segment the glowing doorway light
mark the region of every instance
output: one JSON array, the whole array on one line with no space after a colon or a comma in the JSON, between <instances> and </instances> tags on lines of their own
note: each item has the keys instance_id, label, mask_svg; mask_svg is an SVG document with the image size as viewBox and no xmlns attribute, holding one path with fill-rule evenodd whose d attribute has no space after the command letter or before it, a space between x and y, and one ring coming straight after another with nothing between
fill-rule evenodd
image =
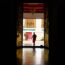
<instances>
[{"instance_id":1,"label":"glowing doorway light","mask_svg":"<svg viewBox=\"0 0 65 65\"><path fill-rule=\"evenodd\" d=\"M35 25L36 28L26 28L25 26L26 22L25 24L26 20L25 22L26 19L23 19L23 26L24 24L23 31L23 46L26 46L24 45L29 46L33 46L32 38L28 40L25 40L25 38L24 33L28 32L32 32L32 36L34 31L37 36L35 44L35 46L38 46L43 45L44 47L44 28L42 28L42 21L44 24L43 20L45 19L41 20L43 19L34 19L36 20L35 23L36 27ZM42 31L42 29L43 29L43 30Z\"/></svg>"},{"instance_id":2,"label":"glowing doorway light","mask_svg":"<svg viewBox=\"0 0 65 65\"><path fill-rule=\"evenodd\" d=\"M40 31L41 33L41 26L42 20L40 19L36 19L36 31L39 32Z\"/></svg>"},{"instance_id":3,"label":"glowing doorway light","mask_svg":"<svg viewBox=\"0 0 65 65\"><path fill-rule=\"evenodd\" d=\"M42 19L36 19L36 29L35 33L37 34L37 40L39 40L43 38L44 38L44 29L43 32L41 27L42 21Z\"/></svg>"}]
</instances>

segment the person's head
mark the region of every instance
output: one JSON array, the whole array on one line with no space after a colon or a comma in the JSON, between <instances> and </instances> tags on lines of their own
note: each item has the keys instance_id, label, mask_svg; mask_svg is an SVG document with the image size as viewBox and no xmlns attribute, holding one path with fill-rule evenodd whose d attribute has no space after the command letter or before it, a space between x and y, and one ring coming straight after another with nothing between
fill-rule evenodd
<instances>
[{"instance_id":1,"label":"person's head","mask_svg":"<svg viewBox=\"0 0 65 65\"><path fill-rule=\"evenodd\" d=\"M32 33L35 34L35 33L36 32Z\"/></svg>"}]
</instances>

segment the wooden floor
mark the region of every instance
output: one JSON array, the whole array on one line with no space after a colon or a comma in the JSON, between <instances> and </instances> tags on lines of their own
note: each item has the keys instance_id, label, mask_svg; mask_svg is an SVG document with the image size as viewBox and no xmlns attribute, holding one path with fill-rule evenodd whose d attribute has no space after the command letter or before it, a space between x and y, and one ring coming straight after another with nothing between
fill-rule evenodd
<instances>
[{"instance_id":1,"label":"wooden floor","mask_svg":"<svg viewBox=\"0 0 65 65\"><path fill-rule=\"evenodd\" d=\"M34 48L36 49L30 48L21 48L23 49L18 49L16 53L17 55L17 64L20 65L48 65L48 61L49 51L48 49L40 48Z\"/></svg>"}]
</instances>

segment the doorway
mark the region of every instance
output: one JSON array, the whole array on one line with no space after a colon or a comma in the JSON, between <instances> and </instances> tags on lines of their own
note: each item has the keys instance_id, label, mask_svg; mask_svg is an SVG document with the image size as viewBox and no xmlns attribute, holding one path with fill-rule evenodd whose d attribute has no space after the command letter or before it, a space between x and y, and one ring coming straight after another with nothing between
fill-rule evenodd
<instances>
[{"instance_id":1,"label":"doorway","mask_svg":"<svg viewBox=\"0 0 65 65\"><path fill-rule=\"evenodd\" d=\"M34 34L34 31L37 36L35 44L35 46L38 46L43 45L44 47L44 19L39 18L41 19L27 19L23 18L23 46L33 46L32 38L33 32Z\"/></svg>"}]
</instances>

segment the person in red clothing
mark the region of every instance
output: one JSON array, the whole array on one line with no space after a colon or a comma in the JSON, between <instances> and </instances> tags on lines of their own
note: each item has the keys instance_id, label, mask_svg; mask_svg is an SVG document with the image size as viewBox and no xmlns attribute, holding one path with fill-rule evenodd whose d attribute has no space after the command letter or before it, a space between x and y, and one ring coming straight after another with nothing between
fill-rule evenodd
<instances>
[{"instance_id":1,"label":"person in red clothing","mask_svg":"<svg viewBox=\"0 0 65 65\"><path fill-rule=\"evenodd\" d=\"M36 35L34 31L32 38L33 38L33 46L35 46L35 43L37 35Z\"/></svg>"}]
</instances>

